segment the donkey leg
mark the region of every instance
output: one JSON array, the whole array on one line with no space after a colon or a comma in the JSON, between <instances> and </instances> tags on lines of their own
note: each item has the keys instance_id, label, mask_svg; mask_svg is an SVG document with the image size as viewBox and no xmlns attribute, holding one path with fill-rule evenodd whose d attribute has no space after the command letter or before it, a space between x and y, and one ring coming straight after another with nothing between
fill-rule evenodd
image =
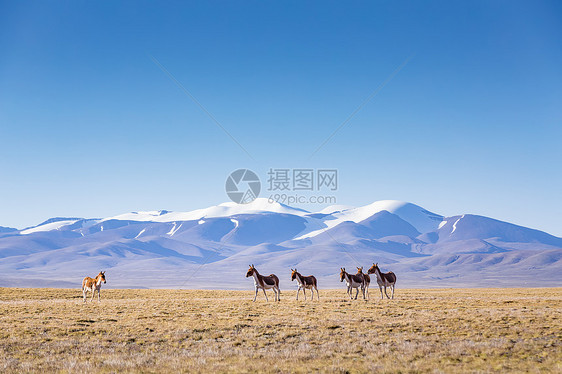
<instances>
[{"instance_id":1,"label":"donkey leg","mask_svg":"<svg viewBox=\"0 0 562 374\"><path fill-rule=\"evenodd\" d=\"M277 301L280 302L280 296L281 292L279 287L275 288L277 289Z\"/></svg>"},{"instance_id":2,"label":"donkey leg","mask_svg":"<svg viewBox=\"0 0 562 374\"><path fill-rule=\"evenodd\" d=\"M255 291L255 296L253 302L255 302L257 297L258 292L258 288L256 286Z\"/></svg>"},{"instance_id":3,"label":"donkey leg","mask_svg":"<svg viewBox=\"0 0 562 374\"><path fill-rule=\"evenodd\" d=\"M389 300L390 298L387 293L387 286L384 287L385 295L386 295Z\"/></svg>"},{"instance_id":4,"label":"donkey leg","mask_svg":"<svg viewBox=\"0 0 562 374\"><path fill-rule=\"evenodd\" d=\"M395 285L394 283L391 287L392 289L392 300L394 296Z\"/></svg>"},{"instance_id":5,"label":"donkey leg","mask_svg":"<svg viewBox=\"0 0 562 374\"><path fill-rule=\"evenodd\" d=\"M83 302L86 303L86 297L87 299L86 293L87 293L85 289L81 290L83 291Z\"/></svg>"},{"instance_id":6,"label":"donkey leg","mask_svg":"<svg viewBox=\"0 0 562 374\"><path fill-rule=\"evenodd\" d=\"M380 295L381 293L381 299L384 299L382 288L381 284L380 286L379 284Z\"/></svg>"},{"instance_id":7,"label":"donkey leg","mask_svg":"<svg viewBox=\"0 0 562 374\"><path fill-rule=\"evenodd\" d=\"M261 289L263 290L266 300L268 303L268 299L265 288Z\"/></svg>"},{"instance_id":8,"label":"donkey leg","mask_svg":"<svg viewBox=\"0 0 562 374\"><path fill-rule=\"evenodd\" d=\"M318 289L319 288L315 287L317 295L317 299L319 302L319 296Z\"/></svg>"},{"instance_id":9,"label":"donkey leg","mask_svg":"<svg viewBox=\"0 0 562 374\"><path fill-rule=\"evenodd\" d=\"M98 302L101 302L101 298L100 291L101 293L101 289L102 288L98 289Z\"/></svg>"}]
</instances>

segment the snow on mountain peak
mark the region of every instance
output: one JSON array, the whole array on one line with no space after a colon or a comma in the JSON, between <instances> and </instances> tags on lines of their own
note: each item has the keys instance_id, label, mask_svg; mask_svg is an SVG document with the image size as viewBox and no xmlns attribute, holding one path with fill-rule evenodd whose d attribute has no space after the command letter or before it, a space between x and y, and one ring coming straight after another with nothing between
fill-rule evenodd
<instances>
[{"instance_id":1,"label":"snow on mountain peak","mask_svg":"<svg viewBox=\"0 0 562 374\"><path fill-rule=\"evenodd\" d=\"M227 215L263 212L270 212L286 214L301 215L309 214L310 212L302 209L296 208L277 202L271 202L266 198L258 198L247 204L240 204L233 202L228 202L220 204L216 208L224 209Z\"/></svg>"},{"instance_id":2,"label":"snow on mountain peak","mask_svg":"<svg viewBox=\"0 0 562 374\"><path fill-rule=\"evenodd\" d=\"M43 224L21 231L20 234L25 235L31 234L37 232L49 231L54 230L58 230L63 227L66 226L71 225L77 222L79 220L56 220L45 224Z\"/></svg>"},{"instance_id":3,"label":"snow on mountain peak","mask_svg":"<svg viewBox=\"0 0 562 374\"><path fill-rule=\"evenodd\" d=\"M338 212L340 212L346 210L353 209L356 207L345 205L332 205L323 209L316 213L325 214L332 214Z\"/></svg>"},{"instance_id":4,"label":"snow on mountain peak","mask_svg":"<svg viewBox=\"0 0 562 374\"><path fill-rule=\"evenodd\" d=\"M56 217L58 218L52 218L36 226L25 229L20 231L20 235L27 235L38 232L42 232L56 230L60 230L64 227L73 225L77 224L79 228L86 228L91 226L99 222L99 219L67 218Z\"/></svg>"},{"instance_id":5,"label":"snow on mountain peak","mask_svg":"<svg viewBox=\"0 0 562 374\"><path fill-rule=\"evenodd\" d=\"M442 221L443 217L437 214L428 211L414 204L396 200L380 200L365 206L333 212L332 215L335 219L324 222L325 228L307 233L296 239L301 239L313 237L340 224L341 223L347 221L358 223L367 219L380 212L385 211L396 215L410 224L420 232L423 233L432 231L438 228L439 223Z\"/></svg>"},{"instance_id":6,"label":"snow on mountain peak","mask_svg":"<svg viewBox=\"0 0 562 374\"><path fill-rule=\"evenodd\" d=\"M165 222L184 221L199 220L203 218L228 217L232 215L262 213L267 212L289 214L302 216L310 213L302 209L295 208L276 202L271 202L265 198L259 198L247 204L240 204L233 202L228 202L210 207L187 212L152 211L140 212L132 212L104 219L103 221L112 220L148 221L157 222Z\"/></svg>"},{"instance_id":7,"label":"snow on mountain peak","mask_svg":"<svg viewBox=\"0 0 562 374\"><path fill-rule=\"evenodd\" d=\"M385 210L398 216L416 228L419 232L423 233L435 230L443 218L442 216L428 211L417 205L411 203L395 200L381 200L365 206L343 212L341 213L349 217L345 220L351 220L355 222L359 222L381 211Z\"/></svg>"},{"instance_id":8,"label":"snow on mountain peak","mask_svg":"<svg viewBox=\"0 0 562 374\"><path fill-rule=\"evenodd\" d=\"M226 202L218 205L186 212L172 212L164 210L130 212L100 220L90 220L95 223L112 220L163 223L167 222L198 221L208 218L229 217L238 215L272 213L292 215L305 218L307 222L311 220L315 221L315 225L309 224L297 239L301 239L315 236L346 221L358 223L367 219L380 212L385 211L396 215L413 226L421 233L429 232L437 229L443 218L442 216L432 213L414 204L395 200L380 200L365 206L355 208L343 205L336 205L325 208L317 213L311 213L303 209L296 208L277 202L272 202L265 198L259 198L247 204L240 204L233 202ZM64 219L56 218L47 221L40 225L19 232L24 235L42 231L59 230L65 226L72 225L83 219L73 218ZM329 216L329 220L311 216L318 213ZM92 225L89 223L83 222L82 227Z\"/></svg>"}]
</instances>

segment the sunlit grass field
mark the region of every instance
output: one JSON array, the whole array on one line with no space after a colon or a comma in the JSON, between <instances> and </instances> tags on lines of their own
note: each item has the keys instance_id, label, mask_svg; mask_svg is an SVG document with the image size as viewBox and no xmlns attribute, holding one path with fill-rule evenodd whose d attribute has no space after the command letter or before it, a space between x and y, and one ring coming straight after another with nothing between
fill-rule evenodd
<instances>
[{"instance_id":1,"label":"sunlit grass field","mask_svg":"<svg viewBox=\"0 0 562 374\"><path fill-rule=\"evenodd\" d=\"M381 300L377 290L372 289L370 301L349 300L344 290L320 290L320 301L295 300L296 291L284 291L280 303L265 300L262 292L253 304L253 291L135 290L102 290L102 301L83 304L79 289L20 289L0 288L0 372L44 371L71 372L311 372L562 372L562 289L470 289L396 290L395 300Z\"/></svg>"}]
</instances>

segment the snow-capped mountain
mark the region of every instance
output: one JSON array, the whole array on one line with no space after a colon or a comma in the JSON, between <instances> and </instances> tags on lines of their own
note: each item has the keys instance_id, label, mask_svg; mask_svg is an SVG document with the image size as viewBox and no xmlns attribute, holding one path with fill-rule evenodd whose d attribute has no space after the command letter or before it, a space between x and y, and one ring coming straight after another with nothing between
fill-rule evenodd
<instances>
[{"instance_id":1,"label":"snow-capped mountain","mask_svg":"<svg viewBox=\"0 0 562 374\"><path fill-rule=\"evenodd\" d=\"M82 277L107 270L108 287L231 288L251 288L252 282L244 278L246 268L251 262L264 273L275 273L280 277L282 288L294 287L289 280L289 269L295 267L304 273L315 274L324 288L341 287L338 277L340 266L355 270L355 266L369 267L375 261L385 271L392 270L397 274L399 287L514 286L562 286L562 239L543 232L480 216L468 214L444 217L414 204L391 200L378 201L362 207L332 206L315 213L260 199L248 204L227 203L188 212L171 212L167 211L133 212L103 219L53 218L33 227L20 230L0 227L0 286L48 286L79 287ZM209 283L209 272L223 274L227 282Z\"/></svg>"}]
</instances>

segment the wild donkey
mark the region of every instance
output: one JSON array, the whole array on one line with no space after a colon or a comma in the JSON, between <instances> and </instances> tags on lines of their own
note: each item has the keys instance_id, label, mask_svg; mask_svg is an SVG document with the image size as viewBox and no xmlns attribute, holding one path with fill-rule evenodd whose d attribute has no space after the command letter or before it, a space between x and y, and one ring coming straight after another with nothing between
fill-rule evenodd
<instances>
[{"instance_id":1,"label":"wild donkey","mask_svg":"<svg viewBox=\"0 0 562 374\"><path fill-rule=\"evenodd\" d=\"M264 276L260 275L252 263L247 273L246 277L254 276L255 292L255 296L253 301L255 302L257 297L258 291L260 289L262 289L266 298L266 301L268 301L267 295L265 291L267 289L273 289L275 296L275 301L280 301L280 295L279 280L277 276L271 273L269 276Z\"/></svg>"},{"instance_id":2,"label":"wild donkey","mask_svg":"<svg viewBox=\"0 0 562 374\"><path fill-rule=\"evenodd\" d=\"M381 299L384 299L383 293L381 288L384 287L384 292L386 296L390 299L386 291L386 287L391 287L392 291L392 299L393 299L395 287L396 280L396 276L393 272L383 273L379 270L378 264L373 263L372 267L368 270L368 274L372 274L375 273L377 278L377 282L381 293Z\"/></svg>"},{"instance_id":3,"label":"wild donkey","mask_svg":"<svg viewBox=\"0 0 562 374\"><path fill-rule=\"evenodd\" d=\"M313 301L314 289L315 289L317 294L317 298L319 301L319 296L317 286L317 282L316 278L312 275L308 276L303 276L295 269L291 269L292 272L291 277L292 282L296 279L299 285L298 287L296 299L298 300L298 296L301 289L302 289L306 300L306 288L311 290L312 299Z\"/></svg>"},{"instance_id":4,"label":"wild donkey","mask_svg":"<svg viewBox=\"0 0 562 374\"><path fill-rule=\"evenodd\" d=\"M369 292L368 292L371 280L369 275L363 273L363 267L356 267L357 269L357 275L363 276L364 280L364 297L366 294L366 298L369 299Z\"/></svg>"},{"instance_id":5,"label":"wild donkey","mask_svg":"<svg viewBox=\"0 0 562 374\"><path fill-rule=\"evenodd\" d=\"M355 300L357 298L360 287L363 293L363 297L365 298L365 291L364 293L365 282L363 276L357 275L353 275L346 272L345 268L340 268L341 272L340 273L340 282L346 281L347 287L347 292L352 300L353 299L352 292L353 287L358 291L356 291Z\"/></svg>"},{"instance_id":6,"label":"wild donkey","mask_svg":"<svg viewBox=\"0 0 562 374\"><path fill-rule=\"evenodd\" d=\"M95 278L87 277L83 278L82 287L84 302L86 302L86 296L88 291L92 291L92 296L91 300L92 302L95 295L96 289L98 293L98 301L101 302L100 298L101 282L106 283L105 271L101 271Z\"/></svg>"}]
</instances>

